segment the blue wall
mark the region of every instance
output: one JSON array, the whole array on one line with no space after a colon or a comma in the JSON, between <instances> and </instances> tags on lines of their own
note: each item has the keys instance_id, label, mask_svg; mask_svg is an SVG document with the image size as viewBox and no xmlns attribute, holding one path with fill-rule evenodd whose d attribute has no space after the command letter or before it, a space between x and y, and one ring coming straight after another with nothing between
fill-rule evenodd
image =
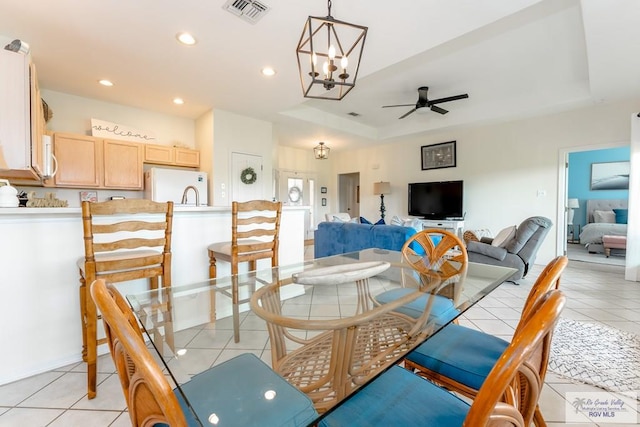
<instances>
[{"instance_id":1,"label":"blue wall","mask_svg":"<svg viewBox=\"0 0 640 427\"><path fill-rule=\"evenodd\" d=\"M630 146L625 147L579 152L569 153L568 186L568 198L575 198L579 199L580 207L575 210L573 224L578 224L582 226L586 224L586 199L624 199L628 198L628 190L600 190L594 191L590 190L591 163L597 163L623 161L630 161Z\"/></svg>"}]
</instances>

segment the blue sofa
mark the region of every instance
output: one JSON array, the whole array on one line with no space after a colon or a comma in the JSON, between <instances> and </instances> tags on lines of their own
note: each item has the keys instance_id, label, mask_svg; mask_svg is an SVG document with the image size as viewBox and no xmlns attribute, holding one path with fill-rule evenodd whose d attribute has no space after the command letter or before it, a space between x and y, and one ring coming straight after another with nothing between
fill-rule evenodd
<instances>
[{"instance_id":1,"label":"blue sofa","mask_svg":"<svg viewBox=\"0 0 640 427\"><path fill-rule=\"evenodd\" d=\"M314 256L317 258L357 251L369 248L377 248L400 251L405 242L416 232L414 228L394 225L376 225L345 222L320 222L314 234Z\"/></svg>"}]
</instances>

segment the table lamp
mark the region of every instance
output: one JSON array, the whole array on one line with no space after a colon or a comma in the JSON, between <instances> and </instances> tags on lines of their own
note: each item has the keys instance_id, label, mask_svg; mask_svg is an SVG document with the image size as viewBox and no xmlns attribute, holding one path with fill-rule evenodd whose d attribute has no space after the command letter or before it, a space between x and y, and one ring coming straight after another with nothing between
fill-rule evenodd
<instances>
[{"instance_id":1,"label":"table lamp","mask_svg":"<svg viewBox=\"0 0 640 427\"><path fill-rule=\"evenodd\" d=\"M580 208L579 207L579 199L575 198L569 198L567 204L567 209L568 207L567 216L567 222L568 226L573 224L574 213L574 209Z\"/></svg>"},{"instance_id":2,"label":"table lamp","mask_svg":"<svg viewBox=\"0 0 640 427\"><path fill-rule=\"evenodd\" d=\"M385 216L384 195L389 193L390 195L391 191L390 182L380 182L374 183L374 195L380 195L381 200L380 209L381 217L383 221Z\"/></svg>"}]
</instances>

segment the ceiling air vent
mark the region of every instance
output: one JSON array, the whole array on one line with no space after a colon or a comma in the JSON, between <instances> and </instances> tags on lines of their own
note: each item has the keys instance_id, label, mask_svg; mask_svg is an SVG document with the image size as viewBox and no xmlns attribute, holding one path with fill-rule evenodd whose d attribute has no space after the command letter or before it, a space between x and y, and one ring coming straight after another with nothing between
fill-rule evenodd
<instances>
[{"instance_id":1,"label":"ceiling air vent","mask_svg":"<svg viewBox=\"0 0 640 427\"><path fill-rule=\"evenodd\" d=\"M253 0L229 0L224 4L223 8L244 20L254 24L260 20L270 9L270 7L260 2Z\"/></svg>"}]
</instances>

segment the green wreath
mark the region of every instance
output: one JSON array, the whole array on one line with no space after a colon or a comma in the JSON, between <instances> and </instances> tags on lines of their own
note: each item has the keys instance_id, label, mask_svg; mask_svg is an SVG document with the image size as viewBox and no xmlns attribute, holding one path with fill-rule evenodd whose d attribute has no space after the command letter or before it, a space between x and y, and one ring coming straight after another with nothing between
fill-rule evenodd
<instances>
[{"instance_id":1,"label":"green wreath","mask_svg":"<svg viewBox=\"0 0 640 427\"><path fill-rule=\"evenodd\" d=\"M247 184L253 184L256 180L257 179L257 175L252 167L246 167L241 173L241 174L240 178L242 183Z\"/></svg>"}]
</instances>

